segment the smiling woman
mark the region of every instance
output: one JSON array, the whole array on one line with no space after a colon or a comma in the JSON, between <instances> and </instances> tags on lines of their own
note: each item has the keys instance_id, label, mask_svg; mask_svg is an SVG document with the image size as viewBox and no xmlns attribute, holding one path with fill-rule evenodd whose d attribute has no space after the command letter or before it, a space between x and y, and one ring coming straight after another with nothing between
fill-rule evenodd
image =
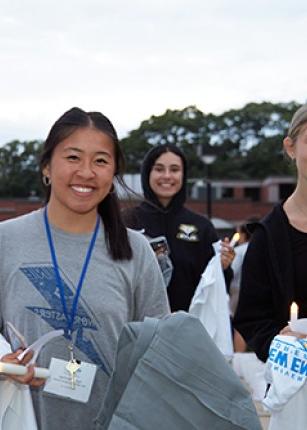
<instances>
[{"instance_id":1,"label":"smiling woman","mask_svg":"<svg viewBox=\"0 0 307 430\"><path fill-rule=\"evenodd\" d=\"M7 335L6 322L11 322L30 344L39 337L55 329L63 329L64 335L50 342L40 354L37 365L50 368L51 376L43 388L43 381L34 377L33 368L29 367L26 376L12 376L15 382L41 388L32 391L32 397L38 428L48 430L87 428L93 420L102 403L110 376L113 370L117 340L124 324L131 321L142 321L146 316L159 317L166 315L169 311L163 280L158 264L147 240L139 233L127 230L122 221L117 196L113 186L114 177L121 182L124 166L124 160L113 124L100 112L85 112L78 108L73 108L60 117L52 127L44 145L41 161L42 178L46 191L46 203L45 207L24 216L0 223L0 250L2 257L0 261L0 308L1 334ZM0 360L7 363L28 365L32 355L28 354L20 360L21 349L2 356Z\"/></svg>"},{"instance_id":2,"label":"smiling woman","mask_svg":"<svg viewBox=\"0 0 307 430\"><path fill-rule=\"evenodd\" d=\"M169 277L169 266L161 261L161 256L157 255L162 271L166 266L167 272L168 295L172 311L183 310L188 310L193 296L202 274L214 253L212 243L217 241L217 235L211 222L206 218L184 207L186 197L187 163L184 154L177 146L170 144L154 146L146 155L142 166L141 175L145 201L135 208L126 210L125 215L126 226L139 230L143 229L145 234L153 243L154 238L166 241L166 247L170 252L169 256L174 270ZM234 255L228 239L223 244L221 255L222 264L225 271L227 283L229 283L232 272L229 267Z\"/></svg>"}]
</instances>

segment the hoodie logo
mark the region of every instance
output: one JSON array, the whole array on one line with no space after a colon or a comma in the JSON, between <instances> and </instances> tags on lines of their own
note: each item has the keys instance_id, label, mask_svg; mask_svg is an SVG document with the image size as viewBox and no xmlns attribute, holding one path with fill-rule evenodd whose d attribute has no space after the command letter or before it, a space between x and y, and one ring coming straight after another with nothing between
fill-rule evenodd
<instances>
[{"instance_id":1,"label":"hoodie logo","mask_svg":"<svg viewBox=\"0 0 307 430\"><path fill-rule=\"evenodd\" d=\"M198 229L194 225L180 224L178 230L178 234L177 232L176 238L187 241L194 242L199 241L198 233Z\"/></svg>"}]
</instances>

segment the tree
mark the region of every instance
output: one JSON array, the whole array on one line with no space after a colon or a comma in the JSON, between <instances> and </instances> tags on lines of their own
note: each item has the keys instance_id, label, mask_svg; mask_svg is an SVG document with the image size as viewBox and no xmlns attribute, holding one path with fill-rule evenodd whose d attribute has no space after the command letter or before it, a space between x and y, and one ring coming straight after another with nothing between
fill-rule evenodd
<instances>
[{"instance_id":1,"label":"tree","mask_svg":"<svg viewBox=\"0 0 307 430\"><path fill-rule=\"evenodd\" d=\"M129 173L139 173L141 164L145 154L153 145L169 143L175 144L182 148L186 154L193 173L193 166L200 166L201 162L198 159L193 145L198 139L198 135L204 120L204 114L194 106L189 106L181 110L167 110L163 115L157 116L152 116L147 120L143 121L138 129L132 131L126 138L121 141L125 154L127 162L127 169Z\"/></svg>"},{"instance_id":2,"label":"tree","mask_svg":"<svg viewBox=\"0 0 307 430\"><path fill-rule=\"evenodd\" d=\"M189 106L181 110L168 110L161 116L152 116L149 120L143 121L138 129L132 131L122 142L128 163L128 173L138 173L145 154L152 145L161 144L169 142L177 145L182 148L188 159L189 177L202 177L204 173L204 166L199 155L209 152L214 152L217 156L217 160L211 167L212 177L240 179L261 178L273 174L286 174L290 172L288 162L282 157L282 140L285 134L292 116L299 106L296 102L274 104L269 102L249 103L241 109L231 110L219 115L210 114L206 115L194 106Z\"/></svg>"},{"instance_id":3,"label":"tree","mask_svg":"<svg viewBox=\"0 0 307 430\"><path fill-rule=\"evenodd\" d=\"M233 109L219 115L205 114L195 106L189 106L181 110L168 110L160 116L152 116L148 119L143 121L137 129L131 131L127 137L120 141L126 156L128 173L139 173L144 156L152 146L169 142L177 145L183 150L187 157L189 178L203 178L207 172L201 158L202 153L214 152L218 157L211 167L211 177L225 179L260 179L273 175L289 175L294 174L290 164L283 155L282 141L286 133L291 118L300 105L296 102L278 103L262 102L264 103L250 103L240 109ZM41 148L42 142L37 140L22 142L15 140L0 148L0 197L28 197L33 193L40 196L42 192L39 175L38 158Z\"/></svg>"},{"instance_id":4,"label":"tree","mask_svg":"<svg viewBox=\"0 0 307 430\"><path fill-rule=\"evenodd\" d=\"M238 179L263 178L270 175L292 174L288 162L283 156L282 145L282 141L287 132L290 120L300 105L294 102L274 104L266 102L261 103L250 103L241 109L228 111L216 118L210 139L211 144L213 142L219 155L218 160L213 167L213 175L218 177Z\"/></svg>"},{"instance_id":5,"label":"tree","mask_svg":"<svg viewBox=\"0 0 307 430\"><path fill-rule=\"evenodd\" d=\"M26 141L22 142L15 140L1 147L0 148L0 197L28 197L32 194L38 195L42 195L42 189L40 183L38 158L41 148L41 142L36 140L32 141Z\"/></svg>"}]
</instances>

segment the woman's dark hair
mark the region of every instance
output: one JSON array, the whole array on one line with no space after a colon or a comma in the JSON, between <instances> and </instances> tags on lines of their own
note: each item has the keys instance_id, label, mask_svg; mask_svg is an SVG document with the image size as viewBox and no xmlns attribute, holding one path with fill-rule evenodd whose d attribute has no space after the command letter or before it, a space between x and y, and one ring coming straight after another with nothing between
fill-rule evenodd
<instances>
[{"instance_id":1,"label":"woman's dark hair","mask_svg":"<svg viewBox=\"0 0 307 430\"><path fill-rule=\"evenodd\" d=\"M114 145L115 165L115 176L120 185L125 187L123 176L125 166L125 162L123 154L119 144L117 134L110 120L100 112L86 112L76 107L74 107L62 115L55 123L52 127L43 146L40 162L40 168L41 172L50 162L54 151L57 145L77 130L81 128L91 127L104 133L112 139ZM106 243L111 256L115 260L132 259L132 251L126 229L122 220L118 198L115 189L98 204L98 212L102 219L104 224L106 235ZM50 187L46 187L46 202L48 202L50 197Z\"/></svg>"}]
</instances>

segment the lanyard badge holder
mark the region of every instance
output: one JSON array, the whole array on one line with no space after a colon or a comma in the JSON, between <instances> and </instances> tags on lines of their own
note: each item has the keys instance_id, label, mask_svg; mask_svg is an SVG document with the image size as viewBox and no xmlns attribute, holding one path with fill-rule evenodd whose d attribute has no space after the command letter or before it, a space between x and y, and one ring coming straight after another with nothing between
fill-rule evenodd
<instances>
[{"instance_id":1,"label":"lanyard badge holder","mask_svg":"<svg viewBox=\"0 0 307 430\"><path fill-rule=\"evenodd\" d=\"M44 388L44 392L55 395L86 403L89 398L97 367L93 364L79 361L75 358L74 351L73 333L74 323L81 291L87 270L95 243L99 228L100 220L98 214L94 231L92 236L90 242L81 272L79 280L73 300L70 313L68 313L63 284L60 273L47 213L47 206L44 211L44 215L45 227L53 265L55 276L57 286L60 292L60 296L63 309L67 324L67 331L70 342L68 348L68 353L69 357L68 361L61 360L53 357L51 361L50 368L51 376Z\"/></svg>"}]
</instances>

